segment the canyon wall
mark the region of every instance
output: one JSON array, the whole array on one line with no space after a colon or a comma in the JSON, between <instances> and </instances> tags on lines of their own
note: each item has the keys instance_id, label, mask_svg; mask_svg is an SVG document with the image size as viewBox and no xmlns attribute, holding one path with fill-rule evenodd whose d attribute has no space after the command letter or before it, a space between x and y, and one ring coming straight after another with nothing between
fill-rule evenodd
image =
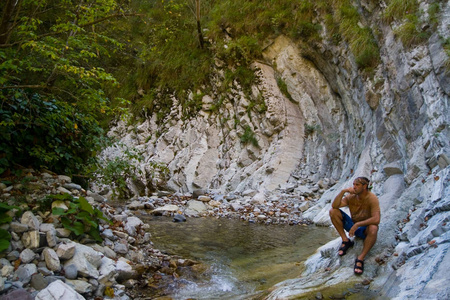
<instances>
[{"instance_id":1,"label":"canyon wall","mask_svg":"<svg viewBox=\"0 0 450 300\"><path fill-rule=\"evenodd\" d=\"M421 298L428 294L434 295L430 299L449 298L450 290L443 287L442 277L448 281L450 277L444 270L450 266L449 235L450 207L449 170L450 157L449 106L450 84L448 57L442 45L450 36L450 5L443 3L438 29L423 45L407 48L402 45L390 26L377 24L381 31L377 40L381 53L381 62L371 75L362 74L345 43L338 46L324 44L318 49L278 36L266 44L263 60L254 62L253 66L260 79L253 85L251 93L245 93L236 81L225 94L213 92L203 96L203 110L191 119L184 120L176 103L163 125L157 124L155 115L140 124L128 125L120 120L111 130L110 135L120 138L122 145L143 152L144 160L139 167L145 172L138 182L129 183L136 196L148 195L152 190L163 189L185 193L200 189L240 193L250 190L256 191L260 202L274 190L299 191L303 186L319 184L322 191L321 196L311 200L311 208L303 214L317 225L329 226L328 215L329 204L340 189L350 185L354 176L365 176L371 179L374 193L379 196L382 212L379 240L368 258L365 276L374 279L371 286L388 298ZM351 281L354 256L340 260L334 250L340 243L336 240L328 244L307 262L307 276L326 286ZM314 290L306 288L305 277L279 284L269 299L287 299ZM152 175L151 162L165 163L170 171L164 182ZM369 24L380 19L374 7L365 21ZM104 156L114 156L124 148L116 146L106 150ZM211 108L220 100L222 104L218 111ZM217 81L222 80L218 61Z\"/></svg>"}]
</instances>

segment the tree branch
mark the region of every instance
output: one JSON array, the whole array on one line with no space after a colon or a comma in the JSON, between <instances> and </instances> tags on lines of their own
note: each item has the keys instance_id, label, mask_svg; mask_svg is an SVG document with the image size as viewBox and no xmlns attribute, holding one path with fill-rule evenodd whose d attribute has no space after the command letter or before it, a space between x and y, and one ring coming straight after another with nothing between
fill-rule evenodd
<instances>
[{"instance_id":1,"label":"tree branch","mask_svg":"<svg viewBox=\"0 0 450 300\"><path fill-rule=\"evenodd\" d=\"M11 86L0 86L0 89L14 89L29 88L40 89L44 89L48 87L45 85L13 85Z\"/></svg>"},{"instance_id":2,"label":"tree branch","mask_svg":"<svg viewBox=\"0 0 450 300\"><path fill-rule=\"evenodd\" d=\"M117 13L94 21L80 25L77 26L81 28L82 28L97 24L113 18L127 17L132 16L144 16L144 14L132 13ZM32 40L36 40L47 36L51 36L61 34L65 32L66 31L56 31L58 32L54 32L43 34L38 36L34 39ZM22 44L26 41L18 41L13 43L7 44L0 44L0 48L7 48L15 46L19 44Z\"/></svg>"}]
</instances>

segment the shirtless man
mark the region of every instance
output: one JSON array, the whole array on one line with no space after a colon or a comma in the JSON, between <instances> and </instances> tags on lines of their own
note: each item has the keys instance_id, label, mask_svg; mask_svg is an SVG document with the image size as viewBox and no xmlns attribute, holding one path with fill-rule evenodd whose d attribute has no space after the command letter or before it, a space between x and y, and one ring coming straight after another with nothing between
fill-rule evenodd
<instances>
[{"instance_id":1,"label":"shirtless man","mask_svg":"<svg viewBox=\"0 0 450 300\"><path fill-rule=\"evenodd\" d=\"M356 236L364 239L363 249L359 256L355 259L354 273L358 275L362 274L364 270L364 258L375 243L377 238L378 226L380 219L380 210L378 198L375 194L369 191L369 180L365 177L357 177L353 183L353 187L344 189L337 195L332 203L332 207L329 212L331 220L334 226L342 239L342 243L338 254L341 256L345 255L348 249L354 245L354 242L347 237L345 231L348 231L350 237ZM339 208L349 206L351 217ZM344 193L348 194L344 197Z\"/></svg>"}]
</instances>

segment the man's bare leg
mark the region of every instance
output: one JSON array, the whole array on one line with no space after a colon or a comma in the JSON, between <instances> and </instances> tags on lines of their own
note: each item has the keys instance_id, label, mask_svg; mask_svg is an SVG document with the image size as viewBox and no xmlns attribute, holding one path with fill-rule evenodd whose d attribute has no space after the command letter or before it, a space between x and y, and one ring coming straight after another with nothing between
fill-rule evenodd
<instances>
[{"instance_id":1,"label":"man's bare leg","mask_svg":"<svg viewBox=\"0 0 450 300\"><path fill-rule=\"evenodd\" d=\"M330 218L333 225L342 239L343 243L344 242L350 241L346 234L343 225L343 219L341 211L338 209L331 208L329 212ZM343 254L343 250L339 250L339 255ZM344 244L341 245L344 246Z\"/></svg>"},{"instance_id":2,"label":"man's bare leg","mask_svg":"<svg viewBox=\"0 0 450 300\"><path fill-rule=\"evenodd\" d=\"M366 237L364 240L362 252L360 254L357 258L359 260L363 261L370 250L374 245L377 239L378 227L377 225L370 225L366 228L365 235L366 233ZM359 269L355 269L355 273L360 274L363 272ZM355 265L362 267L362 263L358 263Z\"/></svg>"}]
</instances>

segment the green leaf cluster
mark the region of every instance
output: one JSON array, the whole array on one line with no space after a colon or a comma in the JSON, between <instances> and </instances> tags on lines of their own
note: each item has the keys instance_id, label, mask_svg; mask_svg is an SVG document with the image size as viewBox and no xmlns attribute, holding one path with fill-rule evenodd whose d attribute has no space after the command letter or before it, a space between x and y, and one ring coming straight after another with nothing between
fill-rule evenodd
<instances>
[{"instance_id":1,"label":"green leaf cluster","mask_svg":"<svg viewBox=\"0 0 450 300\"><path fill-rule=\"evenodd\" d=\"M83 197L75 198L68 194L56 195L48 196L55 200L65 201L69 202L69 209L67 210L55 206L52 211L53 215L60 216L62 225L67 229L73 232L76 236L80 236L84 234L88 234L97 241L101 242L102 240L99 229L99 223L101 219L111 224L113 223L103 215L104 214L98 209L94 207Z\"/></svg>"},{"instance_id":2,"label":"green leaf cluster","mask_svg":"<svg viewBox=\"0 0 450 300\"><path fill-rule=\"evenodd\" d=\"M38 93L33 93L22 90L18 90L4 100L0 109L0 154L0 173L11 167L12 163L24 165L44 166L57 172L69 174L75 170L80 170L84 164L92 158L92 153L101 148L101 136L103 131L94 115L80 112L78 108L63 101L55 99L50 99Z\"/></svg>"},{"instance_id":3,"label":"green leaf cluster","mask_svg":"<svg viewBox=\"0 0 450 300\"><path fill-rule=\"evenodd\" d=\"M147 14L149 22L145 24L139 22L132 30L140 33L131 35L131 44L136 46L137 59L132 69L123 67L119 70L127 77L119 80L123 87L121 96L131 100L133 112L143 117L151 113L157 113L160 121L169 114L172 102L166 95L179 99L184 116L193 118L199 109L199 102L189 97L192 92L202 91L207 94L213 85L213 71L217 68L216 59L220 60L220 66L224 71L223 82L219 88L220 92L226 91L232 84L237 83L248 91L257 78L250 65L255 59L261 58L264 40L276 34L284 33L296 39L313 40L320 40L320 26L313 20L318 16L317 9L323 1L314 2L306 0L292 2L287 0L277 1L249 1L227 0L221 1L211 0L201 1L200 25L204 38L204 47L199 45L194 0L171 0L140 3L139 9Z\"/></svg>"},{"instance_id":4,"label":"green leaf cluster","mask_svg":"<svg viewBox=\"0 0 450 300\"><path fill-rule=\"evenodd\" d=\"M11 206L4 203L0 202L0 225L9 223L12 221L12 217L9 213L10 210L16 209L20 212L20 208L16 206ZM3 250L9 249L8 248L10 244L11 236L8 231L2 228L0 228L0 252L5 251Z\"/></svg>"},{"instance_id":5,"label":"green leaf cluster","mask_svg":"<svg viewBox=\"0 0 450 300\"><path fill-rule=\"evenodd\" d=\"M121 199L127 198L130 194L127 184L128 180L136 180L142 172L137 166L143 159L142 155L131 149L125 147L121 156L107 157L99 161L99 167L96 174L97 179L100 184L104 184L112 188L113 193L113 197Z\"/></svg>"},{"instance_id":6,"label":"green leaf cluster","mask_svg":"<svg viewBox=\"0 0 450 300\"><path fill-rule=\"evenodd\" d=\"M282 77L278 76L276 79L278 88L279 88L283 95L287 97L290 101L293 101L293 99L288 90L287 84L286 83L283 79Z\"/></svg>"},{"instance_id":7,"label":"green leaf cluster","mask_svg":"<svg viewBox=\"0 0 450 300\"><path fill-rule=\"evenodd\" d=\"M99 162L99 166L95 174L97 179L97 182L105 185L112 189L113 197L120 200L129 198L131 196L131 192L128 187L128 183L137 180L139 176L144 175L142 170L138 167L141 165L143 158L142 154L134 150L122 145L118 146L122 148L121 156L107 157L102 158ZM153 186L152 184L153 179L157 179L162 186L168 181L169 168L163 163L152 161L150 161L146 163L146 172L145 176L150 184L146 187L152 191L157 190L157 186Z\"/></svg>"},{"instance_id":8,"label":"green leaf cluster","mask_svg":"<svg viewBox=\"0 0 450 300\"><path fill-rule=\"evenodd\" d=\"M256 138L255 134L249 125L246 125L244 128L244 132L240 138L240 139L243 144L247 144L249 143L256 147L259 147L259 144L257 139Z\"/></svg>"},{"instance_id":9,"label":"green leaf cluster","mask_svg":"<svg viewBox=\"0 0 450 300\"><path fill-rule=\"evenodd\" d=\"M16 164L38 168L42 166L55 171L69 174L82 172L84 166L94 158L99 147L99 139L108 116L118 110L123 102L107 93L118 87L118 82L111 71L111 62L107 59L113 55L120 55L124 45L110 32L117 19L130 14L128 4L113 0L84 1L78 0L7 0L0 3L1 16L0 23L0 112L1 116L0 173ZM111 105L113 99L116 106Z\"/></svg>"},{"instance_id":10,"label":"green leaf cluster","mask_svg":"<svg viewBox=\"0 0 450 300\"><path fill-rule=\"evenodd\" d=\"M416 13L419 7L417 0L390 0L389 2L388 0L388 5L384 11L383 17L386 21L391 22L395 20L401 20L408 15Z\"/></svg>"}]
</instances>

